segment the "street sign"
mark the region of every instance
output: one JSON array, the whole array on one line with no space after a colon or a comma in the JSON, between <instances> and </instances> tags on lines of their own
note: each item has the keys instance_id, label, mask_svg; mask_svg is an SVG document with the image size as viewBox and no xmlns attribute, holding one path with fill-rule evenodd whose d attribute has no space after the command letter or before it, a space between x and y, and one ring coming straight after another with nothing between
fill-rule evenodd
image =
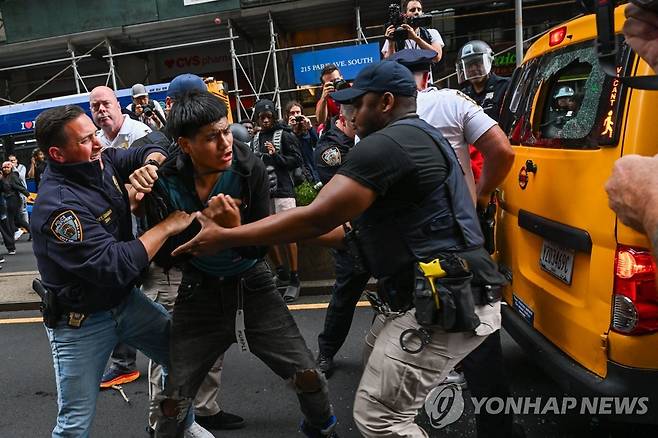
<instances>
[{"instance_id":1,"label":"street sign","mask_svg":"<svg viewBox=\"0 0 658 438\"><path fill-rule=\"evenodd\" d=\"M370 64L379 62L380 58L380 48L378 43L365 44L348 46L336 48L293 54L293 63L295 83L298 85L311 85L320 83L320 73L324 66L328 64L335 64L339 69L344 79L349 80L354 79L361 69Z\"/></svg>"}]
</instances>

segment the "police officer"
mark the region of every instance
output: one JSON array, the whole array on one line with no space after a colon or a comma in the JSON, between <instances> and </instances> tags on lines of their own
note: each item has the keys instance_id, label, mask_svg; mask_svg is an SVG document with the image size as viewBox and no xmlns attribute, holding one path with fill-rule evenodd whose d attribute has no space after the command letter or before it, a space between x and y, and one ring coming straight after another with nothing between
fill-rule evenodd
<instances>
[{"instance_id":1,"label":"police officer","mask_svg":"<svg viewBox=\"0 0 658 438\"><path fill-rule=\"evenodd\" d=\"M320 370L328 377L333 370L334 366L333 358L343 344L349 332L356 305L370 277L370 273L359 270L352 256L348 251L341 249L332 249L335 265L335 281L332 291L332 295L325 318L324 328L318 337L319 354L316 361ZM339 115L333 118L327 130L318 143L314 153L314 158L319 178L323 185L327 184L346 160L349 152L354 145L355 130L351 122L353 114L353 107L349 105L341 105Z\"/></svg>"},{"instance_id":2,"label":"police officer","mask_svg":"<svg viewBox=\"0 0 658 438\"><path fill-rule=\"evenodd\" d=\"M489 45L483 41L473 40L464 45L458 52L456 66L459 84L466 84L463 91L485 110L486 114L495 120L499 122L502 101L509 85L511 79L501 77L492 72L494 56L493 51Z\"/></svg>"},{"instance_id":3,"label":"police officer","mask_svg":"<svg viewBox=\"0 0 658 438\"><path fill-rule=\"evenodd\" d=\"M133 238L128 194L125 184L129 182L136 188L143 188L154 178L158 163L165 159L164 150L156 146L126 150L109 148L103 151L93 122L79 106L68 105L43 111L37 119L35 135L39 146L49 161L32 215L33 248L42 282L48 292L43 294L47 304L44 317L52 350L58 396L58 418L52 437L88 437L103 369L114 346L121 341L141 350L155 361L169 365L169 316L164 309L147 298L135 286L141 272L147 268L149 261L168 238L186 228L194 218L184 212L174 212L158 225L137 239ZM197 425L188 428L188 436L213 436Z\"/></svg>"},{"instance_id":4,"label":"police officer","mask_svg":"<svg viewBox=\"0 0 658 438\"><path fill-rule=\"evenodd\" d=\"M354 121L360 142L311 205L232 229L223 228L204 214L197 215L203 228L195 238L178 248L174 253L202 254L233 246L286 242L322 235L318 240L340 248L343 243L342 224L351 219L357 230L359 245L366 265L378 280L379 308L387 317L366 367L356 394L354 417L360 432L367 437L383 436L392 437L427 436L413 421L430 389L444 378L457 363L500 326L500 289L504 281L490 257L482 247L483 241L474 206L454 151L437 130L418 118L416 112L416 84L409 70L396 62L384 61L362 69L351 88L333 93L337 102L354 104ZM445 315L438 316L434 300L445 300L448 295L432 293L426 283L432 275L428 266L440 266L450 271L450 291L461 298L453 313L444 305ZM210 209L219 208L216 202L211 202ZM415 292L416 279L422 287Z\"/></svg>"},{"instance_id":5,"label":"police officer","mask_svg":"<svg viewBox=\"0 0 658 438\"><path fill-rule=\"evenodd\" d=\"M443 89L439 90L428 86L430 66L435 55L433 51L419 50L402 50L389 59L396 61L410 69L414 75L418 91L418 116L441 131L454 149L462 164L469 187L472 191L473 199L484 199L485 206L488 201L489 195L504 180L514 161L514 154L507 137L495 121L484 113L483 109L458 90ZM498 397L504 399L510 395L509 385L504 368L500 332L496 330L461 362L471 395L480 399ZM512 414L491 415L483 412L476 416L478 438L499 437L515 437L521 427L513 424ZM482 175L476 188L471 170L468 144L473 144L477 150L482 152L485 159Z\"/></svg>"},{"instance_id":6,"label":"police officer","mask_svg":"<svg viewBox=\"0 0 658 438\"><path fill-rule=\"evenodd\" d=\"M577 102L575 98L575 91L570 86L561 86L555 93L553 97L550 110L548 113L549 120L542 125L544 138L556 138L560 136L567 122L577 116Z\"/></svg>"}]
</instances>

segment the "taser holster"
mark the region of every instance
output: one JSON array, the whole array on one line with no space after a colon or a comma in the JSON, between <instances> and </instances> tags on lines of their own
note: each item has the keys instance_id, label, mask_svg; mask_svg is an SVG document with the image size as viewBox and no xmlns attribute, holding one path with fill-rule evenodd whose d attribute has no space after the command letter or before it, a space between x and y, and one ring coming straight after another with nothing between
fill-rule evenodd
<instances>
[{"instance_id":1,"label":"taser holster","mask_svg":"<svg viewBox=\"0 0 658 438\"><path fill-rule=\"evenodd\" d=\"M436 326L448 332L460 332L473 330L481 323L474 310L475 306L471 286L472 274L469 270L466 261L460 257L452 254L448 254L432 260L426 263L418 262L415 267L415 280L413 296L417 322L424 326Z\"/></svg>"}]
</instances>

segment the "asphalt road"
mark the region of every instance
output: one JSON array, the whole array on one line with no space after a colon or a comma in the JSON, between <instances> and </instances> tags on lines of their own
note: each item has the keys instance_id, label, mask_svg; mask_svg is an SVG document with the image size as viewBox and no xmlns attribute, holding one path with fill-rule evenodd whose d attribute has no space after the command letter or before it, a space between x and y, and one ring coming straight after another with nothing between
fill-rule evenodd
<instances>
[{"instance_id":1,"label":"asphalt road","mask_svg":"<svg viewBox=\"0 0 658 438\"><path fill-rule=\"evenodd\" d=\"M3 395L0 399L0 437L48 437L56 416L56 392L49 348L43 327L36 323L18 323L28 317L38 316L36 312L0 313L0 390ZM297 432L300 415L295 397L288 385L281 381L254 356L240 354L232 347L227 354L222 385L221 404L225 410L244 416L248 427L236 431L216 432L216 436L237 438L256 437L286 437L301 436ZM341 437L359 437L351 418L354 393L360 377L361 367L362 340L373 316L368 308L358 308L350 338L336 360L339 367L330 380L331 399L339 419L339 432ZM147 437L145 432L147 401L146 379L142 377L137 381L124 387L131 403L127 404L116 391L109 390L99 395L92 437ZM562 396L557 387L523 353L513 341L504 333L503 346L514 397ZM524 427L528 437L607 437L612 435L602 425L606 422L585 416L521 415L516 420ZM466 411L459 421L441 430L431 428L422 409L417 421L426 426L430 437L475 437L475 423L471 414L473 409L466 392ZM292 312L312 349L316 349L316 337L323 323L324 310L303 310ZM617 436L632 437L657 436L655 429L633 432L629 426L623 426ZM144 376L146 371L146 360L140 355L138 365Z\"/></svg>"},{"instance_id":2,"label":"asphalt road","mask_svg":"<svg viewBox=\"0 0 658 438\"><path fill-rule=\"evenodd\" d=\"M2 269L0 269L0 274L9 273L29 271L36 271L36 261L32 249L32 242L27 240L27 236L22 236L16 243L16 255L8 255L5 246L0 244L0 256L4 257L5 261L2 265Z\"/></svg>"}]
</instances>

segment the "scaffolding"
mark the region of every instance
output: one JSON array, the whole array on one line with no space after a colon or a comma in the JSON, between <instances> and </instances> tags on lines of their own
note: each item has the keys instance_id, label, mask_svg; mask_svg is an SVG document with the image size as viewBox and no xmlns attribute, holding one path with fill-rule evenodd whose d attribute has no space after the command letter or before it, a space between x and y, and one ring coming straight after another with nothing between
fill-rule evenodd
<instances>
[{"instance_id":1,"label":"scaffolding","mask_svg":"<svg viewBox=\"0 0 658 438\"><path fill-rule=\"evenodd\" d=\"M67 63L68 65L48 79L17 102L0 99L6 102L17 103L24 102L53 81L71 69L77 93L90 92L85 79L104 77L106 85L111 86L116 90L119 77L116 67L115 59L125 56L219 43L228 43L230 52L233 83L233 89L227 90L229 94L235 96L237 120L241 120L243 115L248 115L248 109L244 106L243 99L252 98L260 99L265 96L271 96L276 105L279 119L281 115L281 98L283 94L299 92L301 89L310 90L321 88L321 86L308 86L282 89L279 71L279 59L277 55L303 49L314 49L351 43L361 44L368 43L365 31L369 29L382 29L382 26L371 26L366 28L362 27L360 6L354 6L356 38L321 43L286 47L279 46L275 20L271 12L267 13L269 36L269 46L266 50L238 53L235 42L241 38L238 34L238 28L232 19L228 19L228 36L197 41L128 51L115 51L109 38L105 38L82 55L76 54L76 49L71 41L67 42L68 57L33 63L0 68L0 72ZM99 57L91 53L103 45L108 53L99 58L107 62L107 72L87 75L80 74L80 60ZM265 66L261 72L260 83L256 84L254 57L266 55ZM436 17L440 19L453 19L471 16L505 12L510 10L492 11L456 16ZM517 11L517 41L515 46L518 54L524 42L519 26L519 11ZM563 0L551 3L522 8L524 9L544 7L569 3ZM265 90L267 74L271 73L273 81L273 89ZM249 87L248 91L241 89L239 85L242 76ZM252 78L247 72L244 59L253 74ZM384 35L374 35L369 38L380 40ZM521 2L517 0L516 10Z\"/></svg>"}]
</instances>

